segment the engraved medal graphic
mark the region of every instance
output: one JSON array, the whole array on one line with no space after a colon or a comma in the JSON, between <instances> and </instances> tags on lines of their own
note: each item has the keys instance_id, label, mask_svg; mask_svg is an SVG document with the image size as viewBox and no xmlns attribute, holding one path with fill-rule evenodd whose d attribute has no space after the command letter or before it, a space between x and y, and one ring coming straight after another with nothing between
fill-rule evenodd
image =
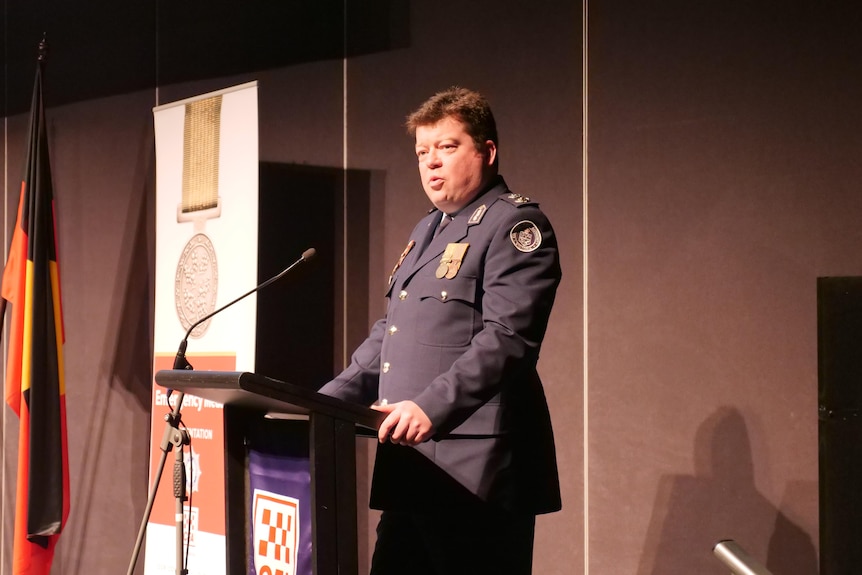
<instances>
[{"instance_id":1,"label":"engraved medal graphic","mask_svg":"<svg viewBox=\"0 0 862 575\"><path fill-rule=\"evenodd\" d=\"M175 303L180 323L187 331L191 325L214 310L216 301L218 280L218 271L215 251L209 238L202 232L192 237L186 245L178 263L175 280ZM198 338L205 334L211 320L206 320L193 330L190 336Z\"/></svg>"},{"instance_id":2,"label":"engraved medal graphic","mask_svg":"<svg viewBox=\"0 0 862 575\"><path fill-rule=\"evenodd\" d=\"M204 232L205 223L209 219L218 218L221 214L220 199L218 195L220 121L222 96L216 96L186 104L183 149L182 201L178 206L177 222L193 222L195 233L185 246L179 259L175 277L175 304L179 321L185 330L215 309L218 283L218 272L215 248L211 240ZM203 336L211 323L207 320L198 326L190 333L190 337L199 338Z\"/></svg>"}]
</instances>

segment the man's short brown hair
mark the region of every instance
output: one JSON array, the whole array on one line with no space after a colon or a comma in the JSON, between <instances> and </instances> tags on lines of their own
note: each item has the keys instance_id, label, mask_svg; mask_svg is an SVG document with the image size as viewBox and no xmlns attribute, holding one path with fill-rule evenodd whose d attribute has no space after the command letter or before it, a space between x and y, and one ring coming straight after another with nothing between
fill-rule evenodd
<instances>
[{"instance_id":1,"label":"man's short brown hair","mask_svg":"<svg viewBox=\"0 0 862 575\"><path fill-rule=\"evenodd\" d=\"M487 100L479 93L468 89L455 86L434 95L408 116L405 124L410 135L415 136L417 127L432 125L448 117L454 117L464 124L466 132L470 135L478 149L483 149L486 141L491 140L498 146L498 138L495 120Z\"/></svg>"}]
</instances>

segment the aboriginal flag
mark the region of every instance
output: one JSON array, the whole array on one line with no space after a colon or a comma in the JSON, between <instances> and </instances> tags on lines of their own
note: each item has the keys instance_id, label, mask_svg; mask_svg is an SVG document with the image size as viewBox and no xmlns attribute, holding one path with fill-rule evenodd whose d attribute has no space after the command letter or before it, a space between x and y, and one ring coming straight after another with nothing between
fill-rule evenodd
<instances>
[{"instance_id":1,"label":"aboriginal flag","mask_svg":"<svg viewBox=\"0 0 862 575\"><path fill-rule=\"evenodd\" d=\"M40 56L34 85L26 159L16 222L2 281L2 311L5 316L9 303L9 334L5 394L6 401L19 417L19 452L14 533L13 575L48 575L56 543L69 513L69 487L63 352L64 338L56 244L53 193L42 97L42 80L44 61Z\"/></svg>"}]
</instances>

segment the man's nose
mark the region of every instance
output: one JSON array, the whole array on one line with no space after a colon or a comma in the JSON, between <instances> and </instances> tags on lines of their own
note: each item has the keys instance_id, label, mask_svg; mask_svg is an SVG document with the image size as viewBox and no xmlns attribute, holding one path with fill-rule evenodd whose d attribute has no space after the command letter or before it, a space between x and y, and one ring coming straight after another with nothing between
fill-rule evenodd
<instances>
[{"instance_id":1,"label":"man's nose","mask_svg":"<svg viewBox=\"0 0 862 575\"><path fill-rule=\"evenodd\" d=\"M438 151L434 150L430 150L426 155L426 166L430 168L437 167L441 166L441 159Z\"/></svg>"}]
</instances>

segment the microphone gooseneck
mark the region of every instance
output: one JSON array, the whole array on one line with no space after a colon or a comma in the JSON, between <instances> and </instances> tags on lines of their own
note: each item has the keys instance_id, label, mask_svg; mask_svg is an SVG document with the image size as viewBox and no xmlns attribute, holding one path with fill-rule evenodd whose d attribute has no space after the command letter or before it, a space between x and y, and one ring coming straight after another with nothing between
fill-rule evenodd
<instances>
[{"instance_id":1,"label":"microphone gooseneck","mask_svg":"<svg viewBox=\"0 0 862 575\"><path fill-rule=\"evenodd\" d=\"M189 337L194 329L207 320L250 295L281 279L297 266L312 259L316 256L316 252L315 248L309 248L302 253L301 257L279 273L260 284L223 306L204 316L193 323L188 329L184 337L179 346L173 366L173 370L189 370L194 369L187 360L185 356ZM169 396L172 390L168 390Z\"/></svg>"}]
</instances>

